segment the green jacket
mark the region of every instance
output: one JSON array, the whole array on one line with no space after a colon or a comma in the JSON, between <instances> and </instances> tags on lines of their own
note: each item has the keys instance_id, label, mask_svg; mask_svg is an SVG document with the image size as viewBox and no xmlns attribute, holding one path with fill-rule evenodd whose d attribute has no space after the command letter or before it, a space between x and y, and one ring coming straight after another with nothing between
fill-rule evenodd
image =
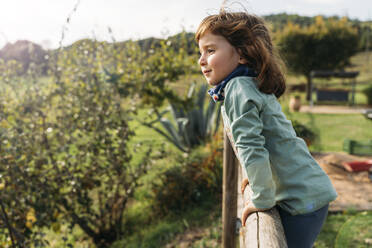
<instances>
[{"instance_id":1,"label":"green jacket","mask_svg":"<svg viewBox=\"0 0 372 248\"><path fill-rule=\"evenodd\" d=\"M292 126L291 121L287 120L275 95L262 93L258 90L254 78L243 76L232 78L225 88L225 98L222 108L222 113L225 129L231 141L240 163L245 170L253 193L252 201L256 208L270 208L277 205L294 215L312 212L319 209L336 198L337 194L328 177L311 155L305 142L297 136Z\"/></svg>"}]
</instances>

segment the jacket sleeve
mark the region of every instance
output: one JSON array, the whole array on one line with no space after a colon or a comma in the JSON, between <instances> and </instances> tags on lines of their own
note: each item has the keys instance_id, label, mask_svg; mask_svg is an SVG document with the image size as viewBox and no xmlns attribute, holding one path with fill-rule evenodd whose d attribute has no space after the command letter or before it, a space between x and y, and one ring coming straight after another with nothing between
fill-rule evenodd
<instances>
[{"instance_id":1,"label":"jacket sleeve","mask_svg":"<svg viewBox=\"0 0 372 248\"><path fill-rule=\"evenodd\" d=\"M226 97L224 103L226 113L229 119L231 131L238 154L240 163L246 171L251 188L253 192L252 201L255 207L261 209L272 208L275 204L275 185L273 180L268 150L264 147L265 142L265 138L262 134L263 124L260 118L260 110L262 109L263 101L262 96L260 96L252 82L246 81L251 79L244 80L241 78L234 78L229 83L228 87L226 87Z\"/></svg>"}]
</instances>

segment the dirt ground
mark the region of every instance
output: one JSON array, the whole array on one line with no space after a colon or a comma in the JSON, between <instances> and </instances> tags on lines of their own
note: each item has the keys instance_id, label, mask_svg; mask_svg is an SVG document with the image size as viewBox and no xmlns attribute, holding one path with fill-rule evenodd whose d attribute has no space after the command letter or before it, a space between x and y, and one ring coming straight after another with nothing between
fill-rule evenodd
<instances>
[{"instance_id":1,"label":"dirt ground","mask_svg":"<svg viewBox=\"0 0 372 248\"><path fill-rule=\"evenodd\" d=\"M328 153L324 154L312 154L329 176L338 194L338 198L330 204L330 211L342 211L347 209L364 210L372 210L372 182L368 177L368 172L348 172L342 168L342 162L348 162L346 161L372 159L372 157L359 157L353 156L343 153ZM370 106L344 106L322 105L306 106L301 106L300 112L309 113L344 114L362 114L366 109L370 109Z\"/></svg>"},{"instance_id":2,"label":"dirt ground","mask_svg":"<svg viewBox=\"0 0 372 248\"><path fill-rule=\"evenodd\" d=\"M337 199L330 204L330 211L343 211L348 209L361 210L372 210L372 181L369 179L367 171L359 172L347 172L342 166L342 162L346 162L356 160L363 160L372 159L372 157L360 157L349 155L345 153L333 153L321 154L312 154L330 178L338 194Z\"/></svg>"}]
</instances>

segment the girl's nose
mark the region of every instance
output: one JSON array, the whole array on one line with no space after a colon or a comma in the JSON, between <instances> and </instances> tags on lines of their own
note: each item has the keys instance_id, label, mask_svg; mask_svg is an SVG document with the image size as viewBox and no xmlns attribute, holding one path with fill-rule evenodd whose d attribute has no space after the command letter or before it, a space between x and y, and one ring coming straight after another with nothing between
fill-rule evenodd
<instances>
[{"instance_id":1,"label":"girl's nose","mask_svg":"<svg viewBox=\"0 0 372 248\"><path fill-rule=\"evenodd\" d=\"M202 66L206 64L206 61L203 55L201 55L198 62L199 62L199 65Z\"/></svg>"}]
</instances>

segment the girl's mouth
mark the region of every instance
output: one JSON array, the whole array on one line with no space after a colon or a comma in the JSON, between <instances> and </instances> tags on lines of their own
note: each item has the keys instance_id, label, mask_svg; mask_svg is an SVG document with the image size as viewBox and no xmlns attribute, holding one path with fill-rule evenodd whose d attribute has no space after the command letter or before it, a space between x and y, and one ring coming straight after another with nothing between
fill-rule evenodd
<instances>
[{"instance_id":1,"label":"girl's mouth","mask_svg":"<svg viewBox=\"0 0 372 248\"><path fill-rule=\"evenodd\" d=\"M211 72L213 70L203 70L203 74L207 74Z\"/></svg>"}]
</instances>

